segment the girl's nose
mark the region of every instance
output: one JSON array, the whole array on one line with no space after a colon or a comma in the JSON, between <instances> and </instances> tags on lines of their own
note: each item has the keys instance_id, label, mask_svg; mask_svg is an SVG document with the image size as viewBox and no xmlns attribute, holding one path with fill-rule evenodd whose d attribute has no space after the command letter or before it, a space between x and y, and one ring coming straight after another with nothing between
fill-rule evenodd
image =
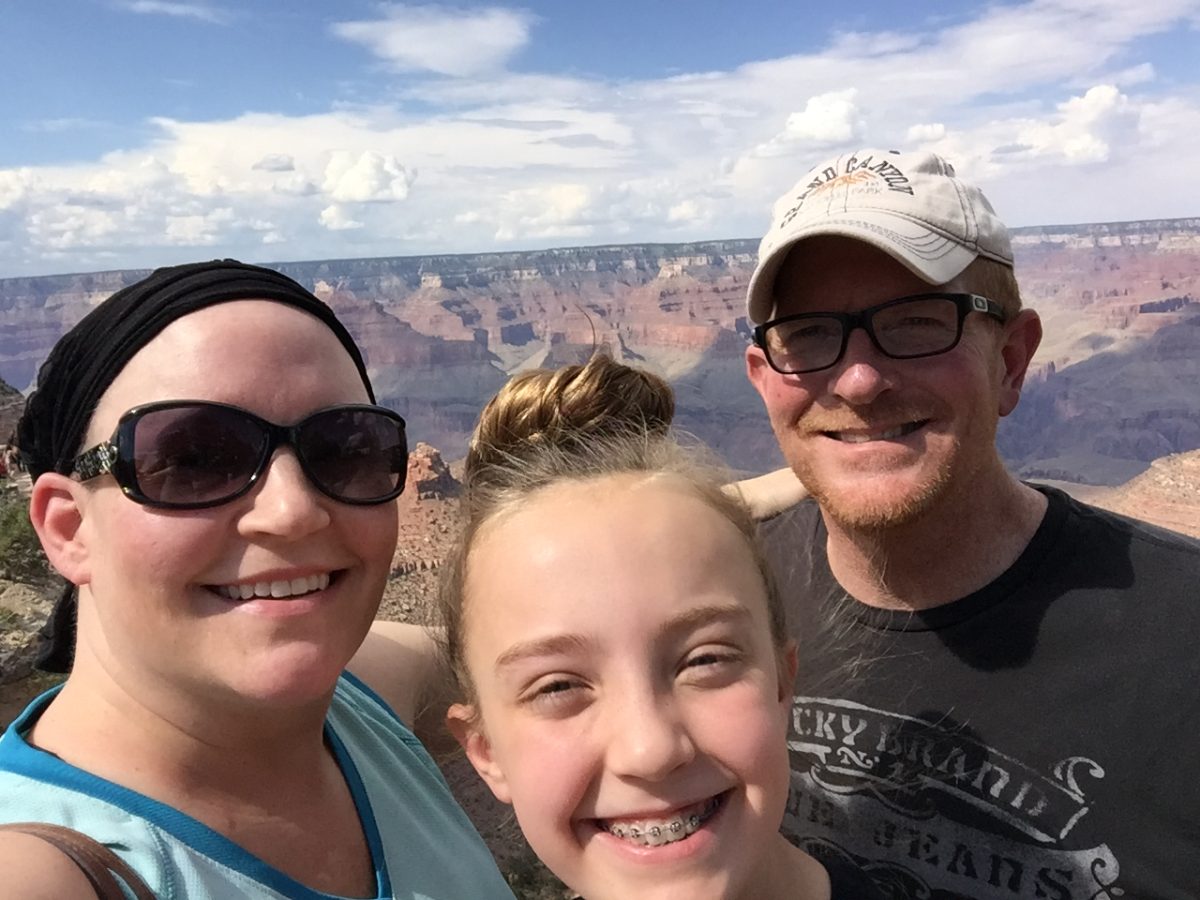
<instances>
[{"instance_id":1,"label":"girl's nose","mask_svg":"<svg viewBox=\"0 0 1200 900\"><path fill-rule=\"evenodd\" d=\"M696 750L689 732L669 702L659 702L653 696L638 697L628 697L611 724L608 758L608 766L614 774L650 781L660 781L695 758Z\"/></svg>"}]
</instances>

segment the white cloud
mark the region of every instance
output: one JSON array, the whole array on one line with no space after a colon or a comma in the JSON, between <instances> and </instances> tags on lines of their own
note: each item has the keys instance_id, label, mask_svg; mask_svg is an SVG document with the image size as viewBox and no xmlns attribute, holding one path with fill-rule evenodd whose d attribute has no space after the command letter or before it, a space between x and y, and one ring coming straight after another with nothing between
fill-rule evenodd
<instances>
[{"instance_id":1,"label":"white cloud","mask_svg":"<svg viewBox=\"0 0 1200 900\"><path fill-rule=\"evenodd\" d=\"M97 209L63 206L54 211L42 210L32 212L27 221L27 232L41 244L52 250L69 250L79 247L93 247L106 244L119 232L119 217L111 213Z\"/></svg>"},{"instance_id":2,"label":"white cloud","mask_svg":"<svg viewBox=\"0 0 1200 900\"><path fill-rule=\"evenodd\" d=\"M272 153L264 156L252 165L252 169L273 172L289 172L294 171L295 165L293 157L287 154Z\"/></svg>"},{"instance_id":3,"label":"white cloud","mask_svg":"<svg viewBox=\"0 0 1200 900\"><path fill-rule=\"evenodd\" d=\"M938 141L945 137L946 131L945 125L941 123L920 123L910 126L907 130L905 136L906 143L912 145L922 145Z\"/></svg>"},{"instance_id":4,"label":"white cloud","mask_svg":"<svg viewBox=\"0 0 1200 900\"><path fill-rule=\"evenodd\" d=\"M1139 116L1126 97L1111 85L1100 85L1090 89L1082 96L1073 97L1058 106L1059 113L1054 119L1024 123L1016 130L1015 145L1025 154L1036 157L1053 157L1073 165L1104 162L1108 160L1113 146L1126 142L1128 137L1137 133Z\"/></svg>"},{"instance_id":5,"label":"white cloud","mask_svg":"<svg viewBox=\"0 0 1200 900\"><path fill-rule=\"evenodd\" d=\"M300 172L294 172L274 180L271 189L276 193L300 197L305 196L310 196L319 192L320 188L312 181Z\"/></svg>"},{"instance_id":6,"label":"white cloud","mask_svg":"<svg viewBox=\"0 0 1200 900\"><path fill-rule=\"evenodd\" d=\"M673 205L667 210L666 219L668 223L688 223L707 222L711 220L711 214L709 210L704 209L701 203L694 199L688 199Z\"/></svg>"},{"instance_id":7,"label":"white cloud","mask_svg":"<svg viewBox=\"0 0 1200 900\"><path fill-rule=\"evenodd\" d=\"M385 92L357 106L293 115L253 112L221 120L149 119L150 137L129 149L67 164L0 169L0 272L19 274L114 265L147 266L193 258L195 246L219 246L238 256L301 259L535 247L554 243L754 237L765 227L772 199L824 156L862 146L924 146L947 155L964 175L980 182L1003 215L1015 224L1192 215L1200 208L1200 181L1177 175L1200 165L1192 135L1200 133L1200 80L1176 69L1158 78L1141 39L1179 24L1200 0L1020 0L994 5L948 27L840 35L811 52L747 63L734 69L637 80L503 71L504 62L528 40L528 16L519 37L501 40L487 67L451 77L397 77ZM394 20L454 23L483 13L388 6L381 28ZM448 59L470 57L480 40L468 28L461 40L453 32L434 49ZM425 74L454 68L437 60L422 64Z\"/></svg>"},{"instance_id":8,"label":"white cloud","mask_svg":"<svg viewBox=\"0 0 1200 900\"><path fill-rule=\"evenodd\" d=\"M390 154L380 154L373 151L365 151L357 155L343 151L338 151L332 154L325 171L324 190L337 202L372 202L405 200L416 173L411 173Z\"/></svg>"},{"instance_id":9,"label":"white cloud","mask_svg":"<svg viewBox=\"0 0 1200 900\"><path fill-rule=\"evenodd\" d=\"M29 169L20 169L16 170L0 170L0 211L16 206L25 198L29 190L29 184L31 176Z\"/></svg>"},{"instance_id":10,"label":"white cloud","mask_svg":"<svg viewBox=\"0 0 1200 900\"><path fill-rule=\"evenodd\" d=\"M1163 167L1162 176L1176 183L1175 191L1185 187L1180 181L1185 181L1187 186L1195 185L1196 179L1190 175L1183 179L1179 178L1180 166L1186 166L1189 173L1200 163L1195 156L1188 153L1186 147L1181 147L1180 135L1200 135L1200 103L1190 102L1183 98L1166 98L1160 101L1145 103L1141 109L1137 146L1130 151L1135 155L1140 150L1163 151L1174 156L1172 164ZM1147 196L1154 197L1155 191L1147 191Z\"/></svg>"},{"instance_id":11,"label":"white cloud","mask_svg":"<svg viewBox=\"0 0 1200 900\"><path fill-rule=\"evenodd\" d=\"M222 227L234 219L233 210L227 207L221 207L203 214L168 216L166 224L166 243L184 246L212 246L220 241Z\"/></svg>"},{"instance_id":12,"label":"white cloud","mask_svg":"<svg viewBox=\"0 0 1200 900\"><path fill-rule=\"evenodd\" d=\"M385 17L379 20L339 22L332 26L332 33L348 41L360 44L401 72L428 72L457 77L464 77L501 69L510 57L527 43L533 18L528 12L498 7L471 9L437 6L390 4L383 6Z\"/></svg>"},{"instance_id":13,"label":"white cloud","mask_svg":"<svg viewBox=\"0 0 1200 900\"><path fill-rule=\"evenodd\" d=\"M579 238L591 235L593 228L590 211L596 203L592 193L585 185L577 183L561 183L537 187L516 189L506 192L500 200L500 224L495 233L495 240L509 242L520 239L553 238Z\"/></svg>"},{"instance_id":14,"label":"white cloud","mask_svg":"<svg viewBox=\"0 0 1200 900\"><path fill-rule=\"evenodd\" d=\"M1146 84L1155 80L1157 76L1154 66L1150 63L1142 63L1116 72L1105 80L1119 87L1128 88Z\"/></svg>"},{"instance_id":15,"label":"white cloud","mask_svg":"<svg viewBox=\"0 0 1200 900\"><path fill-rule=\"evenodd\" d=\"M229 11L201 3L173 2L166 0L121 0L115 4L119 9L137 14L162 15L178 18L187 18L214 24L226 24L232 20L232 15Z\"/></svg>"},{"instance_id":16,"label":"white cloud","mask_svg":"<svg viewBox=\"0 0 1200 900\"><path fill-rule=\"evenodd\" d=\"M325 228L332 231L342 231L360 229L364 227L362 222L354 220L344 208L335 204L322 209L319 216L319 223Z\"/></svg>"},{"instance_id":17,"label":"white cloud","mask_svg":"<svg viewBox=\"0 0 1200 900\"><path fill-rule=\"evenodd\" d=\"M811 97L807 100L803 111L789 113L783 131L757 147L755 153L761 156L780 156L794 152L798 149L843 144L858 140L863 129L863 124L856 101L858 91L855 87Z\"/></svg>"}]
</instances>

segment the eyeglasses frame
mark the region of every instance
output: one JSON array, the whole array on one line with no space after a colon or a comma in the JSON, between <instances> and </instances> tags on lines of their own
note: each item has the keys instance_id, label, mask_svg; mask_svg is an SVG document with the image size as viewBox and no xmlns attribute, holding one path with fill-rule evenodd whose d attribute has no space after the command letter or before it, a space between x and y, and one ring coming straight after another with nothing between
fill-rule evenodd
<instances>
[{"instance_id":1,"label":"eyeglasses frame","mask_svg":"<svg viewBox=\"0 0 1200 900\"><path fill-rule=\"evenodd\" d=\"M1002 307L994 301L981 295L967 292L929 292L901 297L854 312L805 312L779 317L755 326L752 340L762 351L769 366L780 374L789 375L808 374L834 367L843 359L852 331L860 327L867 334L876 350L887 358L903 360L935 356L952 351L961 341L966 317L972 312L980 312L1004 324L1008 318ZM958 310L957 331L953 342L945 348L937 351L898 355L891 354L882 347L873 329L873 317L879 311L902 303L932 299L944 299L954 301ZM796 370L784 370L775 363L767 346L766 337L769 330L778 325L810 318L836 319L842 326L842 340L838 353L832 362L821 366Z\"/></svg>"},{"instance_id":2,"label":"eyeglasses frame","mask_svg":"<svg viewBox=\"0 0 1200 900\"><path fill-rule=\"evenodd\" d=\"M303 454L296 452L296 457L309 483L322 494L338 502L359 506L377 505L388 502L401 494L406 486L408 448L405 419L390 409L372 404L336 404L318 409L292 425L278 425L236 405L200 400L168 400L134 406L121 415L111 438L83 451L72 460L68 473L83 483L110 472L126 497L142 505L160 509L191 510L216 507L233 501L249 492L269 467L269 461L280 446L290 446L295 450L299 429L313 418L332 411L368 411L381 414L398 423L405 443L405 463L397 488L382 497L362 500L337 496L326 490L311 472ZM146 496L139 488L133 456L134 432L137 422L148 412L187 407L206 407L231 410L261 425L267 433L266 444L246 485L221 499L190 502L163 502Z\"/></svg>"}]
</instances>

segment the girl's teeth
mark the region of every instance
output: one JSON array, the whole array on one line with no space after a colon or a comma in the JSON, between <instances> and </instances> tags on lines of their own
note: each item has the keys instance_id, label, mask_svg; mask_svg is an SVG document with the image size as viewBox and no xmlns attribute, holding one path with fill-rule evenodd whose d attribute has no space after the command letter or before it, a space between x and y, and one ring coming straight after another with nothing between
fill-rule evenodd
<instances>
[{"instance_id":1,"label":"girl's teeth","mask_svg":"<svg viewBox=\"0 0 1200 900\"><path fill-rule=\"evenodd\" d=\"M328 574L300 577L289 580L264 581L237 585L220 586L216 588L217 593L229 600L247 600L257 597L268 597L278 599L301 595L325 589L329 585L330 578Z\"/></svg>"},{"instance_id":2,"label":"girl's teeth","mask_svg":"<svg viewBox=\"0 0 1200 900\"><path fill-rule=\"evenodd\" d=\"M691 807L688 813L667 819L655 820L624 821L603 826L608 832L621 839L644 846L659 846L682 840L696 832L713 813L719 805L719 798L714 798L702 804Z\"/></svg>"},{"instance_id":3,"label":"girl's teeth","mask_svg":"<svg viewBox=\"0 0 1200 900\"><path fill-rule=\"evenodd\" d=\"M673 819L663 823L646 826L630 826L618 825L611 828L610 833L627 840L649 846L660 846L680 840L694 833L700 827L701 821L699 815L692 815L684 819Z\"/></svg>"}]
</instances>

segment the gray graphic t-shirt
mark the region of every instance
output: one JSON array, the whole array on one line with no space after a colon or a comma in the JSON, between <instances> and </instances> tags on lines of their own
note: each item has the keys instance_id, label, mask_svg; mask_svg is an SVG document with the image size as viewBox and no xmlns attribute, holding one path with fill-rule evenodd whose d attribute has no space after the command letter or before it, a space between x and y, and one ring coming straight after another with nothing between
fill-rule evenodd
<instances>
[{"instance_id":1,"label":"gray graphic t-shirt","mask_svg":"<svg viewBox=\"0 0 1200 900\"><path fill-rule=\"evenodd\" d=\"M861 865L890 897L987 900L1200 897L1200 781L1193 776L1200 759L1200 656L1193 646L1200 632L1200 543L1078 504L1057 490L1045 489L1051 505L1029 547L1007 572L976 594L920 614L872 610L846 596L833 579L824 553L826 534L815 504L804 503L763 527L801 650L790 738L793 777L784 831L807 849Z\"/></svg>"}]
</instances>

